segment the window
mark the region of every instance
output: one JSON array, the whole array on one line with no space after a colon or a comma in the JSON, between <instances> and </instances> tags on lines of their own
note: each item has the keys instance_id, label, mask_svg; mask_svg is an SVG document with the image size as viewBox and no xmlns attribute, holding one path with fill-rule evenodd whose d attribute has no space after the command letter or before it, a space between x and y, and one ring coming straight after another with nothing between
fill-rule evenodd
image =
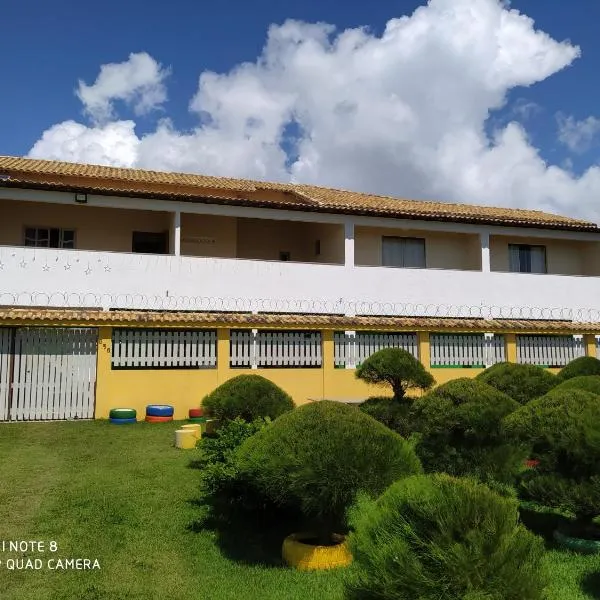
<instances>
[{"instance_id":1,"label":"window","mask_svg":"<svg viewBox=\"0 0 600 600\"><path fill-rule=\"evenodd\" d=\"M385 266L411 268L426 268L425 251L425 240L421 238L397 237L383 236L382 241L382 265Z\"/></svg>"},{"instance_id":2,"label":"window","mask_svg":"<svg viewBox=\"0 0 600 600\"><path fill-rule=\"evenodd\" d=\"M510 272L534 273L546 273L546 250L545 246L537 245L509 244L509 268Z\"/></svg>"},{"instance_id":3,"label":"window","mask_svg":"<svg viewBox=\"0 0 600 600\"><path fill-rule=\"evenodd\" d=\"M74 230L57 228L37 227L26 227L24 235L24 245L32 247L63 248L68 248L73 249L75 246L75 234Z\"/></svg>"},{"instance_id":4,"label":"window","mask_svg":"<svg viewBox=\"0 0 600 600\"><path fill-rule=\"evenodd\" d=\"M137 253L166 254L168 246L168 236L167 232L140 232L134 231L132 237L132 252Z\"/></svg>"}]
</instances>

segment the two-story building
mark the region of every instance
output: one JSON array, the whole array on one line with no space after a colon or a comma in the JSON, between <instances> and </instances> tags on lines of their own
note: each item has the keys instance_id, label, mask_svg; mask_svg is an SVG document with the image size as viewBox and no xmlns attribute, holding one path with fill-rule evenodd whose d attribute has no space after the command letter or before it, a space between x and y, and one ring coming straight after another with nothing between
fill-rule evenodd
<instances>
[{"instance_id":1,"label":"two-story building","mask_svg":"<svg viewBox=\"0 0 600 600\"><path fill-rule=\"evenodd\" d=\"M374 350L391 345L410 349L440 381L472 374L500 360L527 362L555 368L582 354L596 355L596 334L600 334L600 230L595 224L542 212L399 199L296 184L284 184L75 164L0 156L0 420L106 417L111 406L143 407L152 402L174 404L180 418L206 394L228 378L244 372L263 374L284 388L299 403L318 398L358 399L383 392L354 379L354 367Z\"/></svg>"}]
</instances>

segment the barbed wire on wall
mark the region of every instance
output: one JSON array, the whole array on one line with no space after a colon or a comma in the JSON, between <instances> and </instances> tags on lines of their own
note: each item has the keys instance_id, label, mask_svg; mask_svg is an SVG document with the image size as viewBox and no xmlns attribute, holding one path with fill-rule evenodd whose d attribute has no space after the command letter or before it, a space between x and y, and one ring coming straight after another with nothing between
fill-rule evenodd
<instances>
[{"instance_id":1,"label":"barbed wire on wall","mask_svg":"<svg viewBox=\"0 0 600 600\"><path fill-rule=\"evenodd\" d=\"M340 298L336 300L312 298L250 298L234 297L151 295L139 294L106 294L62 292L49 293L24 291L20 292L0 292L0 306L11 307L85 308L170 311L225 312L300 313L354 316L381 316L492 319L551 320L582 322L600 322L600 309L582 308L526 306L464 305L400 302L396 303Z\"/></svg>"}]
</instances>

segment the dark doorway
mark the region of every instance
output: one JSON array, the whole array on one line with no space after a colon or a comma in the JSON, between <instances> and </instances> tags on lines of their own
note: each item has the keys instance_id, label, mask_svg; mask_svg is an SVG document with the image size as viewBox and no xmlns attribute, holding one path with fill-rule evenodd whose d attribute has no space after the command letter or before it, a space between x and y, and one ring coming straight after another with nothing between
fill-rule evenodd
<instances>
[{"instance_id":1,"label":"dark doorway","mask_svg":"<svg viewBox=\"0 0 600 600\"><path fill-rule=\"evenodd\" d=\"M168 232L138 232L134 231L132 238L132 252L137 253L166 254L168 253Z\"/></svg>"}]
</instances>

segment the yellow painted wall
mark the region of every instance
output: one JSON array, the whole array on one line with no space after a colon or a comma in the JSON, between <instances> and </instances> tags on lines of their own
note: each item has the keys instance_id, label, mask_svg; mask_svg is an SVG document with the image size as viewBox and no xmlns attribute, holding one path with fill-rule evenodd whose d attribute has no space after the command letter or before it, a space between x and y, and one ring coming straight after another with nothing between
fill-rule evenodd
<instances>
[{"instance_id":1,"label":"yellow painted wall","mask_svg":"<svg viewBox=\"0 0 600 600\"><path fill-rule=\"evenodd\" d=\"M279 260L279 252L289 252L292 261L334 263L343 263L344 257L344 246L343 227L336 225L288 221L238 218L237 257L242 258L264 260ZM316 254L316 240L321 240L321 255Z\"/></svg>"},{"instance_id":2,"label":"yellow painted wall","mask_svg":"<svg viewBox=\"0 0 600 600\"><path fill-rule=\"evenodd\" d=\"M481 253L478 237L474 235L396 229L365 227L361 226L355 228L355 261L357 265L376 266L381 266L382 258L382 236L416 237L425 239L426 255L426 268L477 270L481 267Z\"/></svg>"},{"instance_id":3,"label":"yellow painted wall","mask_svg":"<svg viewBox=\"0 0 600 600\"><path fill-rule=\"evenodd\" d=\"M111 327L101 327L99 334L95 418L108 418L110 409L117 407L131 407L137 410L138 420L144 420L146 404L169 404L175 407L175 419L187 419L189 408L198 407L203 397L219 385L217 369L171 370L131 369L111 370Z\"/></svg>"},{"instance_id":4,"label":"yellow painted wall","mask_svg":"<svg viewBox=\"0 0 600 600\"><path fill-rule=\"evenodd\" d=\"M272 381L286 391L298 406L312 400L328 399L339 400L362 400L372 396L391 396L391 389L385 386L369 385L357 379L355 369L334 368L333 330L323 330L323 368L291 369L233 369L229 367L229 343L230 329L222 327L217 329L217 368L211 369L178 370L128 369L112 370L111 365L111 352L112 326L99 326L95 418L107 418L112 407L132 407L138 411L138 419L144 419L146 404L169 404L175 406L175 419L186 419L190 408L200 406L203 397L225 381L242 374L260 375ZM462 377L474 377L484 369L472 368L429 368L429 332L418 332L419 358L432 374L437 385ZM505 333L507 360L516 362L516 337L514 333ZM595 356L596 350L595 336L588 333L584 338L587 356ZM554 374L560 369L548 369ZM420 396L420 392L414 392L410 395ZM57 322L51 326L65 326Z\"/></svg>"},{"instance_id":5,"label":"yellow painted wall","mask_svg":"<svg viewBox=\"0 0 600 600\"><path fill-rule=\"evenodd\" d=\"M181 254L188 256L203 256L235 258L237 254L237 233L238 219L234 217L227 217L211 215L203 215L184 213L181 217Z\"/></svg>"},{"instance_id":6,"label":"yellow painted wall","mask_svg":"<svg viewBox=\"0 0 600 600\"><path fill-rule=\"evenodd\" d=\"M587 243L569 240L561 240L553 239L498 236L490 236L491 271L507 272L509 267L508 244L529 244L546 246L547 274L578 275L593 274L600 273L600 259L596 259L595 266L593 261L587 266L589 247ZM589 268L593 269L599 268L595 273L586 273Z\"/></svg>"},{"instance_id":7,"label":"yellow painted wall","mask_svg":"<svg viewBox=\"0 0 600 600\"><path fill-rule=\"evenodd\" d=\"M584 256L583 265L584 275L591 276L600 276L600 242L585 242L581 244L584 248L583 252Z\"/></svg>"},{"instance_id":8,"label":"yellow painted wall","mask_svg":"<svg viewBox=\"0 0 600 600\"><path fill-rule=\"evenodd\" d=\"M82 205L66 205L0 200L0 245L24 245L24 228L28 226L37 227L57 227L75 230L75 244L77 249L105 251L132 252L132 231L157 232L169 231L170 223L170 213L93 207Z\"/></svg>"}]
</instances>

